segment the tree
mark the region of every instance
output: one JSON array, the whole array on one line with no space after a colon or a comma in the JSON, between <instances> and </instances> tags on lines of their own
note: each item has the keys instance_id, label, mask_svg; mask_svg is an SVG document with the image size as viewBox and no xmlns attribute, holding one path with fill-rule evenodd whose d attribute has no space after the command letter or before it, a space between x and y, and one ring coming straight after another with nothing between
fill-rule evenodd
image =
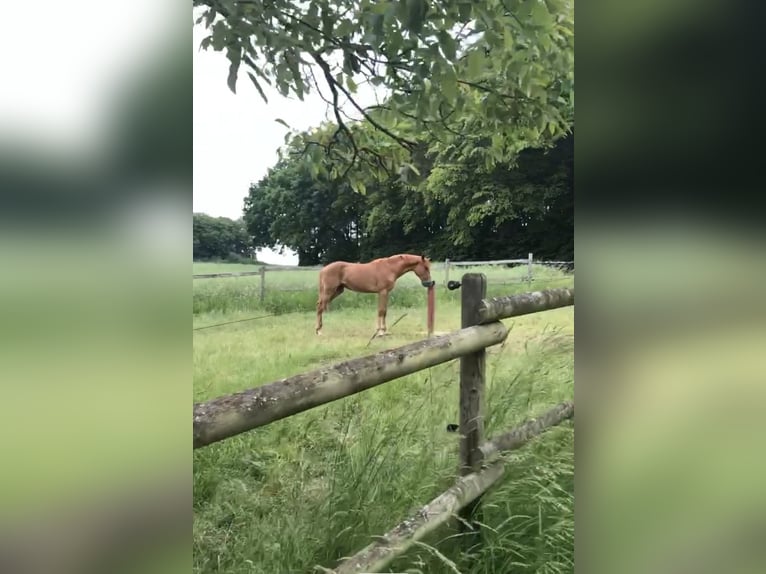
<instances>
[{"instance_id":1,"label":"tree","mask_svg":"<svg viewBox=\"0 0 766 574\"><path fill-rule=\"evenodd\" d=\"M437 220L444 220L456 247L467 246L471 252L482 254L486 257L501 257L510 250L524 252L531 251L542 257L571 259L573 255L573 191L574 135L558 140L554 148L523 149L515 165L496 165L488 169L478 160L435 165L421 190L431 213Z\"/></svg>"},{"instance_id":2,"label":"tree","mask_svg":"<svg viewBox=\"0 0 766 574\"><path fill-rule=\"evenodd\" d=\"M517 165L499 165L489 169L474 160L448 164L424 162L417 167L425 174L425 184L409 185L394 177L386 181L371 180L363 182L366 192L363 196L353 192L347 183L312 174L306 164L296 157L282 159L260 182L251 186L245 205L245 221L256 245L274 247L281 243L299 252L300 264L326 263L335 260L366 260L399 252L421 252L436 258L466 259L503 258L511 254L522 255L530 251L543 258L571 259L573 254L573 135L559 141L553 149L532 149L521 151Z\"/></svg>"},{"instance_id":3,"label":"tree","mask_svg":"<svg viewBox=\"0 0 766 574\"><path fill-rule=\"evenodd\" d=\"M233 220L223 217L216 218L203 213L193 213L193 256L194 260L215 259L234 259L249 256L252 252L251 240L242 220Z\"/></svg>"},{"instance_id":4,"label":"tree","mask_svg":"<svg viewBox=\"0 0 766 574\"><path fill-rule=\"evenodd\" d=\"M242 67L265 100L262 84L274 85L283 96L294 95L301 99L312 90L322 94L334 111L335 129L296 136L299 149L322 174L347 180L359 192L371 174L380 181L395 175L412 178L412 157L419 147L418 136L428 133L430 151L458 161L479 156L487 168L503 163L512 165L521 149L547 146L571 131L574 105L573 45L574 41L573 0L488 0L480 3L462 0L318 0L309 3L290 0L192 0L203 11L197 21L211 32L200 46L226 52L230 65L228 83L233 91ZM358 102L357 88L364 83L377 87L387 98L385 105L365 108ZM342 110L345 101L372 130L358 129Z\"/></svg>"},{"instance_id":5,"label":"tree","mask_svg":"<svg viewBox=\"0 0 766 574\"><path fill-rule=\"evenodd\" d=\"M303 163L294 160L280 162L257 183L250 186L249 193L245 200L244 221L256 245L266 247L291 248L299 254L299 265L312 265L339 259L355 261L359 259L360 214L364 208L364 198L353 192L347 182L331 181L322 176L313 176Z\"/></svg>"}]
</instances>

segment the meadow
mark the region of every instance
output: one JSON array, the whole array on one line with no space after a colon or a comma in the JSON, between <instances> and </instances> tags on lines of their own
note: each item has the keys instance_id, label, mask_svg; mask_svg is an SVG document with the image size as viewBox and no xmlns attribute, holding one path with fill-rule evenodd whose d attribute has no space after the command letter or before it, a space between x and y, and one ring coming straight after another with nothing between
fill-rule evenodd
<instances>
[{"instance_id":1,"label":"meadow","mask_svg":"<svg viewBox=\"0 0 766 574\"><path fill-rule=\"evenodd\" d=\"M311 572L317 566L332 567L339 558L354 553L447 488L455 478L459 436L446 430L447 425L458 421L458 361L449 362L207 447L194 452L194 571L265 574ZM392 295L388 316L390 336L370 340L375 328L376 296L347 293L336 299L326 317L323 337L314 336L316 271L292 271L267 274L266 300L259 302L259 277L194 280L194 328L270 314L260 319L194 331L194 401L200 401L255 386L321 366L413 342L426 336L425 291L414 276L404 276ZM443 528L391 564L390 572L536 573L573 572L573 533L574 454L572 423L564 423L508 457L506 476L483 497L481 542L468 550L458 539L456 527ZM557 403L573 398L573 307L505 320L511 331L505 343L487 350L486 435L501 433ZM450 279L458 280L464 271L482 271L488 276L489 296L571 285L575 279L551 268L535 267L532 285L519 282L527 267L452 269ZM460 292L437 287L436 331L447 332L460 328ZM243 265L231 265L227 270L238 271ZM303 290L279 292L278 287Z\"/></svg>"}]
</instances>

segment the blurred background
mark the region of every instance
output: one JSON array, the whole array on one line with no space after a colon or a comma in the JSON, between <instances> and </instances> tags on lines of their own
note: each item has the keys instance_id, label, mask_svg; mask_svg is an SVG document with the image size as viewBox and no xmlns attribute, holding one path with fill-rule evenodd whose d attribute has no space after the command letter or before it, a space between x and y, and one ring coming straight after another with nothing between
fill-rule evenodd
<instances>
[{"instance_id":1,"label":"blurred background","mask_svg":"<svg viewBox=\"0 0 766 574\"><path fill-rule=\"evenodd\" d=\"M753 15L737 2L591 2L577 10L578 142L575 153L576 213L575 251L581 278L576 327L576 394L578 405L576 449L576 570L586 572L761 572L766 568L762 537L766 517L765 468L759 452L766 425L758 412L766 397L766 366L761 355L766 343L766 315L761 294L766 268L763 225L759 207L760 169L752 154L763 119L756 112L750 23Z\"/></svg>"},{"instance_id":2,"label":"blurred background","mask_svg":"<svg viewBox=\"0 0 766 574\"><path fill-rule=\"evenodd\" d=\"M0 571L21 571L187 571L190 564L191 472L189 425L191 355L189 261L191 257L191 23L188 8L177 3L73 1L4 5L0 100L0 385L2 389L0 503Z\"/></svg>"}]
</instances>

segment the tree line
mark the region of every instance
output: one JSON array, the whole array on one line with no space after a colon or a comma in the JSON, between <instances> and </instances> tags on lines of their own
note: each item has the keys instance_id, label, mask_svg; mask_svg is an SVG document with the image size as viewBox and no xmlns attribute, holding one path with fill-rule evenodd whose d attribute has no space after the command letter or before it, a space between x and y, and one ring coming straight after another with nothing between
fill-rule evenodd
<instances>
[{"instance_id":1,"label":"tree line","mask_svg":"<svg viewBox=\"0 0 766 574\"><path fill-rule=\"evenodd\" d=\"M253 242L242 220L234 220L224 217L213 217L204 213L193 213L193 260L217 260L240 261L251 257L253 253Z\"/></svg>"},{"instance_id":2,"label":"tree line","mask_svg":"<svg viewBox=\"0 0 766 574\"><path fill-rule=\"evenodd\" d=\"M518 257L532 251L540 259L573 260L573 135L561 139L550 149L529 149L521 151L516 165L497 164L488 169L475 162L432 165L426 183L410 185L395 177L382 181L372 180L365 184L365 194L356 193L347 181L313 174L301 159L283 159L258 182L251 185L245 201L244 221L254 246L275 248L286 246L298 253L300 265L324 264L334 260L363 261L400 252L427 253L431 258L461 260Z\"/></svg>"}]
</instances>

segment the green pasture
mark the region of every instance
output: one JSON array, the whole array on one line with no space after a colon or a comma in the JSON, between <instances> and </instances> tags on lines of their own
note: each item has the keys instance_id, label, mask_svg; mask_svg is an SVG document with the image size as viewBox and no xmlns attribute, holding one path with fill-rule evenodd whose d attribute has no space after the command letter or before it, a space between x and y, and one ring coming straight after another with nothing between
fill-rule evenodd
<instances>
[{"instance_id":1,"label":"green pasture","mask_svg":"<svg viewBox=\"0 0 766 574\"><path fill-rule=\"evenodd\" d=\"M458 422L458 361L452 361L198 450L194 454L194 571L198 573L305 573L317 566L331 567L341 558L357 551L446 489L454 481L458 460L458 434L445 431L447 424ZM290 271L267 274L270 287L303 283L307 290L291 292L268 291L265 303L258 303L258 278L194 280L195 328L270 313L289 313L194 332L194 401L202 401L337 362L413 342L426 336L425 292L414 276L404 276L392 295L388 318L391 336L370 340L375 326L376 296L347 293L338 298L326 315L323 336L314 335L315 272ZM447 526L391 564L390 572L506 573L573 572L573 533L574 452L572 423L565 423L510 456L506 476L483 499L481 543L467 551L456 538L457 529ZM486 431L492 437L573 396L573 307L506 320L511 333L504 344L488 349ZM527 267L511 269L485 268L491 296L573 284L574 278L554 270L536 267L532 286L518 282ZM436 330L447 332L460 328L460 292L438 287ZM458 280L463 270L452 270L450 278Z\"/></svg>"}]
</instances>

